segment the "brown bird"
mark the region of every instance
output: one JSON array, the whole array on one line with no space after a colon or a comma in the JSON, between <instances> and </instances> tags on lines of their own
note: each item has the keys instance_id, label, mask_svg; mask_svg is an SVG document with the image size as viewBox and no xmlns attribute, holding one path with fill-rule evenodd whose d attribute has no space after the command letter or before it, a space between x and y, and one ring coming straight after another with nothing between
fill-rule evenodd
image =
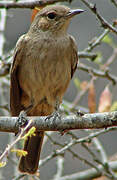
<instances>
[{"instance_id":1,"label":"brown bird","mask_svg":"<svg viewBox=\"0 0 117 180\"><path fill-rule=\"evenodd\" d=\"M72 10L66 6L58 5L52 5L44 8L38 12L28 32L22 36L21 36L16 45L13 59L13 63L11 71L10 101L11 112L12 116L19 116L20 111L28 109L30 107L32 107L27 113L28 116L46 116L50 115L57 110L62 100L64 94L74 73L76 69L78 60L77 47L74 38L67 33L68 26L72 17L84 11L80 9ZM37 170L39 161L42 143L43 142L44 132L42 131L40 132L36 131L36 136L30 137L27 139L24 145L24 150L28 152L27 156L22 156L20 160L19 166L19 170L24 173L34 174Z\"/></svg>"}]
</instances>

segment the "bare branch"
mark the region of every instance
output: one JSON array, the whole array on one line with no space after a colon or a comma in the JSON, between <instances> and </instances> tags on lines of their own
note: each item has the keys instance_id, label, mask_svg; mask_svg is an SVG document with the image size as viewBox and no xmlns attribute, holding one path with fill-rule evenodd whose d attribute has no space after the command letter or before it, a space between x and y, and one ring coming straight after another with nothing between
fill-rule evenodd
<instances>
[{"instance_id":1,"label":"bare branch","mask_svg":"<svg viewBox=\"0 0 117 180\"><path fill-rule=\"evenodd\" d=\"M108 158L104 148L98 138L93 138L92 142L93 142L95 146L97 151L101 157L102 162L104 163L108 163Z\"/></svg>"},{"instance_id":2,"label":"bare branch","mask_svg":"<svg viewBox=\"0 0 117 180\"><path fill-rule=\"evenodd\" d=\"M82 157L69 148L69 149L66 150L71 153L73 157L78 159L84 163L94 168L98 171L98 169L93 163L86 159L87 158ZM45 162L51 159L50 158L50 157L53 158L56 156L57 156L59 155L55 152L54 152L50 155L52 156L49 156L43 160L41 161L43 162L41 162L43 166ZM52 139L53 138L47 135L50 141L55 145L57 145L61 147L64 147L64 145L60 143L59 143L56 141ZM66 133L70 135L72 134L73 136L72 137L74 138L74 135L76 140L77 138L77 136L75 136L71 131Z\"/></svg>"},{"instance_id":3,"label":"bare branch","mask_svg":"<svg viewBox=\"0 0 117 180\"><path fill-rule=\"evenodd\" d=\"M107 62L102 66L104 70L105 69L111 64L112 64L112 63L115 59L117 56L117 48L114 48L113 51L112 55L108 58Z\"/></svg>"},{"instance_id":4,"label":"bare branch","mask_svg":"<svg viewBox=\"0 0 117 180\"><path fill-rule=\"evenodd\" d=\"M89 90L90 85L92 81L92 78L89 83L88 81L88 83L85 89L84 89L79 92L78 92L71 105L70 109L72 112L77 105L86 92ZM78 68L80 69L80 65L79 67L80 64L78 64Z\"/></svg>"},{"instance_id":5,"label":"bare branch","mask_svg":"<svg viewBox=\"0 0 117 180\"><path fill-rule=\"evenodd\" d=\"M7 15L6 17L7 13L5 9L3 9L2 11L1 9L0 16L0 56L4 55L3 54L3 50L5 41L4 32L6 23L6 19Z\"/></svg>"},{"instance_id":6,"label":"bare branch","mask_svg":"<svg viewBox=\"0 0 117 180\"><path fill-rule=\"evenodd\" d=\"M89 9L90 7L90 9L96 16L99 20L102 26L106 29L106 28L117 34L117 29L108 22L101 16L99 11L97 10L96 5L96 4L89 3L88 0L87 1L85 0L81 0Z\"/></svg>"},{"instance_id":7,"label":"bare branch","mask_svg":"<svg viewBox=\"0 0 117 180\"><path fill-rule=\"evenodd\" d=\"M104 37L108 34L110 30L109 29L105 29L103 33L94 41L91 42L93 43L90 43L88 48L85 49L85 51L89 52L94 49L97 45L99 45Z\"/></svg>"},{"instance_id":8,"label":"bare branch","mask_svg":"<svg viewBox=\"0 0 117 180\"><path fill-rule=\"evenodd\" d=\"M92 142L95 144L97 152L100 153L101 157L101 161L99 158L100 157L97 157L95 153L91 150L90 146L87 146L87 144L83 142L81 144L89 153L92 157L93 158L93 162L94 161L100 165L101 165L103 166L105 171L103 171L103 174L108 177L112 179L113 178L115 178L114 174L111 169L108 163L108 160L105 152L103 147L99 141L98 138L97 139L96 137L92 139ZM69 132L67 133L73 137L73 138L77 139L77 136L71 132Z\"/></svg>"},{"instance_id":9,"label":"bare branch","mask_svg":"<svg viewBox=\"0 0 117 180\"><path fill-rule=\"evenodd\" d=\"M111 128L107 129L106 129L92 133L89 135L85 137L78 139L72 139L71 142L66 145L62 148L53 152L48 156L44 159L40 161L40 166L42 166L50 160L54 158L59 155L62 155L66 150L70 151L73 146L79 143L91 142L91 141L93 138L98 136L111 130L113 130L112 126ZM79 160L79 156L75 156L78 158ZM81 157L80 161L82 159Z\"/></svg>"},{"instance_id":10,"label":"bare branch","mask_svg":"<svg viewBox=\"0 0 117 180\"><path fill-rule=\"evenodd\" d=\"M110 0L115 6L116 8L117 6L117 1L115 0Z\"/></svg>"},{"instance_id":11,"label":"bare branch","mask_svg":"<svg viewBox=\"0 0 117 180\"><path fill-rule=\"evenodd\" d=\"M104 168L103 174L107 176L107 177L111 179L114 178L114 175L108 164L109 163L104 162L106 163L104 163L98 158L97 157L93 151L84 143L82 143L82 146L90 153L93 158L94 161L99 164L103 166L101 167L105 167ZM95 139L94 137L93 139ZM92 141L93 141L93 140L92 139Z\"/></svg>"},{"instance_id":12,"label":"bare branch","mask_svg":"<svg viewBox=\"0 0 117 180\"><path fill-rule=\"evenodd\" d=\"M67 0L34 0L30 1L18 1L20 2L6 1L0 2L0 8L8 8L6 9L13 8L33 8L42 6L47 5L48 5L59 2L62 1L60 2L69 1Z\"/></svg>"},{"instance_id":13,"label":"bare branch","mask_svg":"<svg viewBox=\"0 0 117 180\"><path fill-rule=\"evenodd\" d=\"M32 126L35 126L38 130L51 131L61 131L75 129L93 129L106 128L112 126L117 126L117 111L114 112L98 113L90 114L86 114L82 116L78 115L70 115L65 117L61 117L61 118L57 116L56 120L55 117L51 117L51 119L47 120L47 116L33 117L26 117L30 120L33 119ZM0 131L7 132L17 132L18 130L17 117L0 117Z\"/></svg>"},{"instance_id":14,"label":"bare branch","mask_svg":"<svg viewBox=\"0 0 117 180\"><path fill-rule=\"evenodd\" d=\"M80 69L86 72L88 72L94 75L94 76L101 77L105 78L111 81L112 81L113 84L116 84L117 82L117 77L110 73L108 70L104 71L99 70L89 67L88 66L81 63L78 64L78 69Z\"/></svg>"},{"instance_id":15,"label":"bare branch","mask_svg":"<svg viewBox=\"0 0 117 180\"><path fill-rule=\"evenodd\" d=\"M89 53L88 51L88 53L85 51L80 51L82 52L78 52L79 59L80 58L88 58L92 60L94 60L97 56L97 54L95 53Z\"/></svg>"},{"instance_id":16,"label":"bare branch","mask_svg":"<svg viewBox=\"0 0 117 180\"><path fill-rule=\"evenodd\" d=\"M64 167L64 156L58 156L57 159L57 171L53 178L53 180L58 180L62 175L62 174Z\"/></svg>"},{"instance_id":17,"label":"bare branch","mask_svg":"<svg viewBox=\"0 0 117 180\"><path fill-rule=\"evenodd\" d=\"M75 180L85 180L83 179L87 180L92 179L98 177L102 176L101 175L102 170L103 172L103 167L99 165L100 166L96 166L99 168L100 172L99 171L97 172L94 168L84 171L68 175L62 177L57 180L72 180L70 179ZM116 172L117 168L117 161L111 161L110 160L109 165L112 169L113 170L115 170Z\"/></svg>"},{"instance_id":18,"label":"bare branch","mask_svg":"<svg viewBox=\"0 0 117 180\"><path fill-rule=\"evenodd\" d=\"M104 170L108 173L109 173L110 176L111 174L111 179L116 177L114 177L114 174L112 170L109 165L108 161L108 157L107 156L104 148L98 139L99 138L93 138L93 140L92 140L94 144L96 147L97 152L99 152L101 156L101 163L100 163L104 168Z\"/></svg>"},{"instance_id":19,"label":"bare branch","mask_svg":"<svg viewBox=\"0 0 117 180\"><path fill-rule=\"evenodd\" d=\"M26 125L26 127L21 129L21 131L19 135L16 139L16 140L11 143L11 144L7 146L3 153L2 153L0 157L0 161L9 154L10 151L15 144L20 140L22 139L20 138L24 135L24 131L25 133L26 131L30 126L32 123L32 121L28 121L30 122Z\"/></svg>"}]
</instances>

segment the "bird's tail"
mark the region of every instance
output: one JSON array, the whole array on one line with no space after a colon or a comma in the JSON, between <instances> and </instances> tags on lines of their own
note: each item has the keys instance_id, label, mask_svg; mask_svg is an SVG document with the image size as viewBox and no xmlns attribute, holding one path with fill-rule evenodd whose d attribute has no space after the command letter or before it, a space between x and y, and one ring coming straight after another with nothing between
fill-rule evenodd
<instances>
[{"instance_id":1,"label":"bird's tail","mask_svg":"<svg viewBox=\"0 0 117 180\"><path fill-rule=\"evenodd\" d=\"M22 156L20 160L19 167L19 169L22 173L35 174L38 168L38 167L40 156L41 149L44 135L44 132L42 131L38 132L36 132L36 136L28 137L28 138L25 142L24 146L24 150L28 152L29 153L25 156Z\"/></svg>"}]
</instances>

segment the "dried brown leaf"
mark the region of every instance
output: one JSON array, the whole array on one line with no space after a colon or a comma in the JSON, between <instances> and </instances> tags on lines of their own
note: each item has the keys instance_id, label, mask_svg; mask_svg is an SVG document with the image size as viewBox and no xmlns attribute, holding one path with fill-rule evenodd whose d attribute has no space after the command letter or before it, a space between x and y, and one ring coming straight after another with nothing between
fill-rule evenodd
<instances>
[{"instance_id":1,"label":"dried brown leaf","mask_svg":"<svg viewBox=\"0 0 117 180\"><path fill-rule=\"evenodd\" d=\"M102 93L101 93L99 101L98 112L109 112L111 107L112 99L112 95L110 91L108 86L106 86Z\"/></svg>"},{"instance_id":2,"label":"dried brown leaf","mask_svg":"<svg viewBox=\"0 0 117 180\"><path fill-rule=\"evenodd\" d=\"M85 90L87 88L88 84L88 82L87 81L83 81L80 85L81 90Z\"/></svg>"},{"instance_id":3,"label":"dried brown leaf","mask_svg":"<svg viewBox=\"0 0 117 180\"><path fill-rule=\"evenodd\" d=\"M96 109L96 98L95 89L93 81L92 81L89 86L88 97L88 106L90 113L95 113Z\"/></svg>"},{"instance_id":4,"label":"dried brown leaf","mask_svg":"<svg viewBox=\"0 0 117 180\"><path fill-rule=\"evenodd\" d=\"M36 7L32 10L31 21L31 23L34 19L36 15L41 9L45 7L46 6L42 6L40 7Z\"/></svg>"}]
</instances>

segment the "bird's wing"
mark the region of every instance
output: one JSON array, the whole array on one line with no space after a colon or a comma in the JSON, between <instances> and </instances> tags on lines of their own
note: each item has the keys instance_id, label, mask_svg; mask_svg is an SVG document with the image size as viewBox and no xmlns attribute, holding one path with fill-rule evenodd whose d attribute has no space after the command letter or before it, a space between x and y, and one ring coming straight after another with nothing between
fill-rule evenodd
<instances>
[{"instance_id":1,"label":"bird's wing","mask_svg":"<svg viewBox=\"0 0 117 180\"><path fill-rule=\"evenodd\" d=\"M21 98L21 92L22 94L18 79L18 68L20 64L24 54L24 51L27 40L26 39L24 34L23 36L21 36L16 45L15 52L14 50L13 63L11 69L10 78L11 76L10 87L10 105L11 115L14 116L18 116L21 110L22 110L21 104L20 100L21 102L20 96Z\"/></svg>"},{"instance_id":2,"label":"bird's wing","mask_svg":"<svg viewBox=\"0 0 117 180\"><path fill-rule=\"evenodd\" d=\"M71 78L72 78L75 71L77 67L78 59L77 46L75 40L71 35L70 37L71 45L71 49L72 53L71 51L72 55L71 66Z\"/></svg>"}]
</instances>

